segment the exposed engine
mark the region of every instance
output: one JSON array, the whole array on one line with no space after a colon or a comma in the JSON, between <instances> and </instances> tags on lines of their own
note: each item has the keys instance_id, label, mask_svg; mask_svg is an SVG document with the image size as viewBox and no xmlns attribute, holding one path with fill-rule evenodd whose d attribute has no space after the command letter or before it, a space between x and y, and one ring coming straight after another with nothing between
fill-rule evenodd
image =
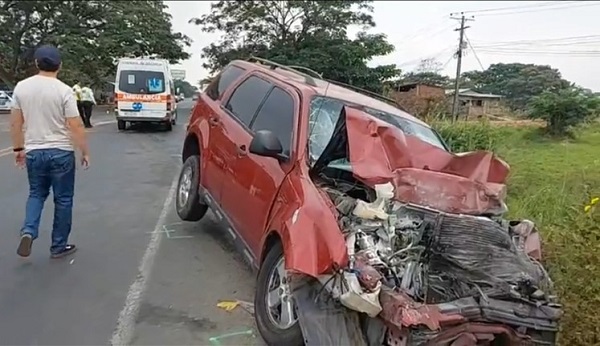
<instances>
[{"instance_id":1,"label":"exposed engine","mask_svg":"<svg viewBox=\"0 0 600 346\"><path fill-rule=\"evenodd\" d=\"M421 207L393 201L394 193L392 184L377 185L374 191L363 187L359 198L349 196L358 186L337 182L335 187L325 184L321 186L334 203L338 212L340 227L344 231L350 262L349 267L331 275L321 277L320 281L339 302L349 309L382 319L387 327L387 345L476 345L489 343L493 340L505 340L499 345L554 345L562 310L550 293L552 284L542 265L528 254L524 245L525 234L522 229L534 227L531 222L509 223L498 217L449 214Z\"/></svg>"}]
</instances>

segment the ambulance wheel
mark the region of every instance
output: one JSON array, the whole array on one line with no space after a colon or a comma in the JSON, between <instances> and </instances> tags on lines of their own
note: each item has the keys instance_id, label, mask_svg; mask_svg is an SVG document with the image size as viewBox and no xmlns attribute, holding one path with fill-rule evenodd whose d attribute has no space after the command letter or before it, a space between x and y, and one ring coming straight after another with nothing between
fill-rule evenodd
<instances>
[{"instance_id":1,"label":"ambulance wheel","mask_svg":"<svg viewBox=\"0 0 600 346\"><path fill-rule=\"evenodd\" d=\"M117 126L119 131L123 131L126 130L126 122L122 120L117 120Z\"/></svg>"}]
</instances>

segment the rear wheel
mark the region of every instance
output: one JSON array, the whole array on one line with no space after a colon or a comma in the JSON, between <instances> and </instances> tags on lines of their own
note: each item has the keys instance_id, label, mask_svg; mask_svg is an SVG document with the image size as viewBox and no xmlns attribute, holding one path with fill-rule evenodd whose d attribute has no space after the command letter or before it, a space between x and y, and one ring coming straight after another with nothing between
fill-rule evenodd
<instances>
[{"instance_id":1,"label":"rear wheel","mask_svg":"<svg viewBox=\"0 0 600 346\"><path fill-rule=\"evenodd\" d=\"M207 211L208 207L206 204L200 202L199 188L200 174L200 160L198 155L191 155L185 162L181 170L177 188L176 203L176 211L180 218L185 221L198 221L203 218Z\"/></svg>"},{"instance_id":2,"label":"rear wheel","mask_svg":"<svg viewBox=\"0 0 600 346\"><path fill-rule=\"evenodd\" d=\"M173 126L172 121L168 121L164 123L166 131L171 131L173 130Z\"/></svg>"},{"instance_id":3,"label":"rear wheel","mask_svg":"<svg viewBox=\"0 0 600 346\"><path fill-rule=\"evenodd\" d=\"M297 346L304 345L304 341L298 320L297 314L285 270L285 261L282 246L279 242L269 251L260 269L258 276L254 302L255 308L255 315L257 327L262 337L268 345L287 346Z\"/></svg>"},{"instance_id":4,"label":"rear wheel","mask_svg":"<svg viewBox=\"0 0 600 346\"><path fill-rule=\"evenodd\" d=\"M122 120L117 120L117 126L119 131L123 131L126 130L126 122Z\"/></svg>"}]
</instances>

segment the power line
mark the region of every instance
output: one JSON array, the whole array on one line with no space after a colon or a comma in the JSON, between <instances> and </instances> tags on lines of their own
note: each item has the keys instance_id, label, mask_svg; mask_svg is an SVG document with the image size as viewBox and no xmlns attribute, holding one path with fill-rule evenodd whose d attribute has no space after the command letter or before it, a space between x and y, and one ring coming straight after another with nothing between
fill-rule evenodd
<instances>
[{"instance_id":1,"label":"power line","mask_svg":"<svg viewBox=\"0 0 600 346\"><path fill-rule=\"evenodd\" d=\"M477 54L465 32L465 38L467 43L474 55L481 68L482 71L485 71L485 69L482 63Z\"/></svg>"},{"instance_id":2,"label":"power line","mask_svg":"<svg viewBox=\"0 0 600 346\"><path fill-rule=\"evenodd\" d=\"M558 4L557 1L549 1L545 2L533 4L530 4L522 6L515 6L496 8L478 10L466 11L462 13L468 14L472 14L490 12L495 12L502 11L519 9L536 8L550 6L563 5L569 3L577 3L583 1L562 1Z\"/></svg>"},{"instance_id":3,"label":"power line","mask_svg":"<svg viewBox=\"0 0 600 346\"><path fill-rule=\"evenodd\" d=\"M574 4L559 4L563 6L543 8L544 9L534 8L528 10L508 12L496 13L485 13L477 16L479 17L484 16L496 16L509 15L526 13L537 12L535 13L554 10L564 10L583 7L596 6L600 5L598 2L593 3L588 2L580 4L578 7Z\"/></svg>"}]
</instances>

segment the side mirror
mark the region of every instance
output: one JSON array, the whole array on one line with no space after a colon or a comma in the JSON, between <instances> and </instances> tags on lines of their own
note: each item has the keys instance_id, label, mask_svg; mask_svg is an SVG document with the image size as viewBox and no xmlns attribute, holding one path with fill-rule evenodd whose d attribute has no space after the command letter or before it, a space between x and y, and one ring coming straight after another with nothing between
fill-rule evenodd
<instances>
[{"instance_id":1,"label":"side mirror","mask_svg":"<svg viewBox=\"0 0 600 346\"><path fill-rule=\"evenodd\" d=\"M275 158L279 160L283 160L286 156L283 156L283 148L281 143L277 136L271 131L267 130L260 130L255 132L255 134L250 144L249 152L260 156L269 157Z\"/></svg>"}]
</instances>

